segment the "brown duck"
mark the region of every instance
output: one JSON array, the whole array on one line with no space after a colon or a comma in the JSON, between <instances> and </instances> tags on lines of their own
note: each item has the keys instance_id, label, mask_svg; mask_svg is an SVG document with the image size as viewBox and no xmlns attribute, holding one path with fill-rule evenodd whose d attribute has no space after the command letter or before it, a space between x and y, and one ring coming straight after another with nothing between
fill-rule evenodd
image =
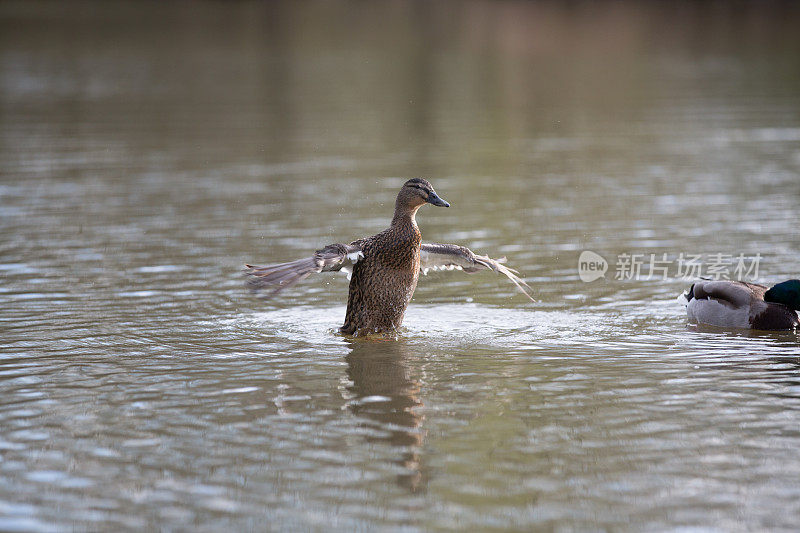
<instances>
[{"instance_id":1,"label":"brown duck","mask_svg":"<svg viewBox=\"0 0 800 533\"><path fill-rule=\"evenodd\" d=\"M405 311L416 288L420 271L444 269L450 270L457 269L470 273L488 269L504 274L527 296L533 300L529 293L530 287L518 276L518 272L501 264L505 259L496 260L475 254L467 248L451 244L421 244L421 235L415 219L417 210L426 203L442 207L449 207L449 203L439 197L430 183L426 179L412 178L403 185L396 199L394 216L389 228L373 236L357 240L349 244L331 244L315 252L313 256L286 263L258 266L247 265L248 284L253 290L272 289L266 296L270 297L315 273L341 270L351 272L347 309L344 325L339 329L343 333L353 335L376 333L395 333L402 323Z\"/></svg>"}]
</instances>

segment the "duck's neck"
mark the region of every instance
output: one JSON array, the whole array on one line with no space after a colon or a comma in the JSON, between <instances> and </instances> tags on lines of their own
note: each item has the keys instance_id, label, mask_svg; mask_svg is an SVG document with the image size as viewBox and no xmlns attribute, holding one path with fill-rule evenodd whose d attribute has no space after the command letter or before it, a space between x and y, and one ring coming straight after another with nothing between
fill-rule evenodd
<instances>
[{"instance_id":1,"label":"duck's neck","mask_svg":"<svg viewBox=\"0 0 800 533\"><path fill-rule=\"evenodd\" d=\"M415 217L416 213L420 206L408 207L410 206L402 204L398 201L396 204L395 211L391 224L392 227L411 227L415 232L419 232Z\"/></svg>"}]
</instances>

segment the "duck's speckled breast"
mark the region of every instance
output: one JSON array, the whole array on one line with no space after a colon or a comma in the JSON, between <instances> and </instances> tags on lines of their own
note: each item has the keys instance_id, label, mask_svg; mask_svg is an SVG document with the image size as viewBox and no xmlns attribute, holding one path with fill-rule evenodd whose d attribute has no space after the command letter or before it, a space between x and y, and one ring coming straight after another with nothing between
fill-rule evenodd
<instances>
[{"instance_id":1,"label":"duck's speckled breast","mask_svg":"<svg viewBox=\"0 0 800 533\"><path fill-rule=\"evenodd\" d=\"M418 229L414 225L408 228L394 227L360 242L364 256L354 267L349 290L348 305L345 323L341 329L343 333L353 334L357 333L392 332L401 326L405 311L412 297L418 281L420 236Z\"/></svg>"}]
</instances>

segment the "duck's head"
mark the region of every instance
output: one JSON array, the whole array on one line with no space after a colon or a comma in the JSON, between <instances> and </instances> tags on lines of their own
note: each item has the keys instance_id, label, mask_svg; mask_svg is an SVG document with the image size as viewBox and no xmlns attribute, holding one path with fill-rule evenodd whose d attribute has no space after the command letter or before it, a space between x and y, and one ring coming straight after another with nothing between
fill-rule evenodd
<instances>
[{"instance_id":1,"label":"duck's head","mask_svg":"<svg viewBox=\"0 0 800 533\"><path fill-rule=\"evenodd\" d=\"M445 207L449 207L450 204L438 196L432 185L426 180L422 178L413 178L405 182L398 195L397 200L398 205L415 211L422 205L429 203L436 206Z\"/></svg>"},{"instance_id":2,"label":"duck's head","mask_svg":"<svg viewBox=\"0 0 800 533\"><path fill-rule=\"evenodd\" d=\"M780 303L794 310L800 310L800 280L795 279L782 282L777 284L765 292L764 296L764 300L768 302Z\"/></svg>"}]
</instances>

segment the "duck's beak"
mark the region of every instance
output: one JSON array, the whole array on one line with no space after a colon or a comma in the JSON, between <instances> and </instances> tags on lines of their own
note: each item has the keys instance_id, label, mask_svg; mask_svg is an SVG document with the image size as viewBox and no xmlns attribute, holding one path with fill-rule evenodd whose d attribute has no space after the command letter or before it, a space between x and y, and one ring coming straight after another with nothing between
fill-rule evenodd
<instances>
[{"instance_id":1,"label":"duck's beak","mask_svg":"<svg viewBox=\"0 0 800 533\"><path fill-rule=\"evenodd\" d=\"M428 194L427 202L433 205L443 207L450 207L449 203L438 196L434 191Z\"/></svg>"}]
</instances>

